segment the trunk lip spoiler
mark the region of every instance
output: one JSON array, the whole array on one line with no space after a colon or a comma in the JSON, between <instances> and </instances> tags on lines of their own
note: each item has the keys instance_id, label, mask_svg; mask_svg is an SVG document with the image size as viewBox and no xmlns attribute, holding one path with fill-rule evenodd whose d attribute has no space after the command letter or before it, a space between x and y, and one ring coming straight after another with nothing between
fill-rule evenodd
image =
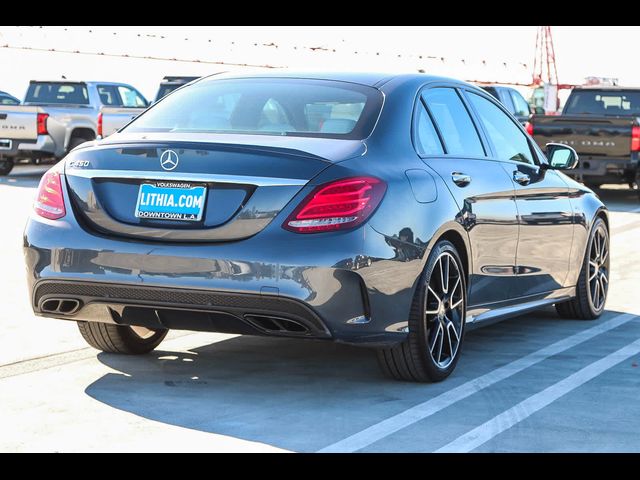
<instances>
[{"instance_id":1,"label":"trunk lip spoiler","mask_svg":"<svg viewBox=\"0 0 640 480\"><path fill-rule=\"evenodd\" d=\"M297 179L272 177L216 174L177 172L152 171L111 170L109 169L88 169L71 167L67 166L65 169L65 174L90 179L98 178L103 179L124 179L172 181L217 183L263 186L305 186L309 181L308 179Z\"/></svg>"}]
</instances>

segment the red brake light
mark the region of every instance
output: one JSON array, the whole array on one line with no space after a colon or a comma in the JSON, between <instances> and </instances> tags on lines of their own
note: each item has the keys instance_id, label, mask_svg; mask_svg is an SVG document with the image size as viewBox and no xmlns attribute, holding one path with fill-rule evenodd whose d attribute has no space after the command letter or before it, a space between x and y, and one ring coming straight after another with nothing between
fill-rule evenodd
<instances>
[{"instance_id":1,"label":"red brake light","mask_svg":"<svg viewBox=\"0 0 640 480\"><path fill-rule=\"evenodd\" d=\"M97 120L97 136L102 137L103 133L103 114L101 111L98 115Z\"/></svg>"},{"instance_id":2,"label":"red brake light","mask_svg":"<svg viewBox=\"0 0 640 480\"><path fill-rule=\"evenodd\" d=\"M636 152L640 151L640 126L633 126L632 128L631 143L631 150L632 152Z\"/></svg>"},{"instance_id":3,"label":"red brake light","mask_svg":"<svg viewBox=\"0 0 640 480\"><path fill-rule=\"evenodd\" d=\"M534 135L534 131L533 122L532 124L529 120L527 123L526 121L525 128L526 130L529 135L532 136Z\"/></svg>"},{"instance_id":4,"label":"red brake light","mask_svg":"<svg viewBox=\"0 0 640 480\"><path fill-rule=\"evenodd\" d=\"M64 204L64 200L61 183L61 178L58 172L51 169L45 173L40 182L37 193L37 197L34 205L34 209L37 214L42 217L53 220L59 219L65 216L66 212Z\"/></svg>"},{"instance_id":5,"label":"red brake light","mask_svg":"<svg viewBox=\"0 0 640 480\"><path fill-rule=\"evenodd\" d=\"M47 125L47 119L50 115L46 113L38 113L37 116L37 134L40 135L44 135L48 134Z\"/></svg>"},{"instance_id":6,"label":"red brake light","mask_svg":"<svg viewBox=\"0 0 640 480\"><path fill-rule=\"evenodd\" d=\"M386 185L383 181L373 177L354 177L335 181L316 187L291 214L283 224L283 228L298 233L312 233L341 230L354 227L363 223L374 211L382 199L386 190Z\"/></svg>"}]
</instances>

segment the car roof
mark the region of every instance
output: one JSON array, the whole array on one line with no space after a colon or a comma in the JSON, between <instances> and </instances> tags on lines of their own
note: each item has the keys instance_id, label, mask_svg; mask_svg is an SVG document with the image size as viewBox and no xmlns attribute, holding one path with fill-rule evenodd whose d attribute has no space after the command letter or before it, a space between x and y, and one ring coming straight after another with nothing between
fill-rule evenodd
<instances>
[{"instance_id":1,"label":"car roof","mask_svg":"<svg viewBox=\"0 0 640 480\"><path fill-rule=\"evenodd\" d=\"M423 73L400 73L378 72L324 72L279 70L275 70L254 72L249 73L243 72L228 72L216 74L204 77L200 80L220 79L261 78L270 78L311 79L346 82L351 83L374 87L379 87L393 80L399 79L408 81L421 80L425 83L436 81L443 81L471 85L465 82L455 79L436 76Z\"/></svg>"}]
</instances>

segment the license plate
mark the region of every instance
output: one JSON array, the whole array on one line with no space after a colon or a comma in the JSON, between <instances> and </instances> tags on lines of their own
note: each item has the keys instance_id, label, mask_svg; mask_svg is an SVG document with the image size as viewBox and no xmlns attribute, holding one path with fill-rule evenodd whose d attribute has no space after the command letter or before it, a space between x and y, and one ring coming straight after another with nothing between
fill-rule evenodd
<instances>
[{"instance_id":1,"label":"license plate","mask_svg":"<svg viewBox=\"0 0 640 480\"><path fill-rule=\"evenodd\" d=\"M174 182L159 182L155 184L144 184L140 185L135 214L137 218L148 219L189 221L200 221L203 214L207 190L205 186L193 186L189 184Z\"/></svg>"},{"instance_id":2,"label":"license plate","mask_svg":"<svg viewBox=\"0 0 640 480\"><path fill-rule=\"evenodd\" d=\"M0 149L4 149L7 150L11 149L12 145L12 140L6 139L0 139Z\"/></svg>"}]
</instances>

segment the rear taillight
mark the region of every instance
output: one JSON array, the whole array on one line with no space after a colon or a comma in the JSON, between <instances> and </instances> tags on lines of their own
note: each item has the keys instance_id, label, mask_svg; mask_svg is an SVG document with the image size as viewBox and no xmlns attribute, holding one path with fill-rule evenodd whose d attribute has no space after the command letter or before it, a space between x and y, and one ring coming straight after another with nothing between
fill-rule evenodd
<instances>
[{"instance_id":1,"label":"rear taillight","mask_svg":"<svg viewBox=\"0 0 640 480\"><path fill-rule=\"evenodd\" d=\"M373 177L355 177L338 180L316 187L291 214L283 224L283 228L298 233L314 233L341 230L354 227L363 223L373 212L379 204L386 190L386 185L383 181Z\"/></svg>"},{"instance_id":2,"label":"rear taillight","mask_svg":"<svg viewBox=\"0 0 640 480\"><path fill-rule=\"evenodd\" d=\"M101 111L98 115L97 120L97 136L102 137L103 133L103 114Z\"/></svg>"},{"instance_id":3,"label":"rear taillight","mask_svg":"<svg viewBox=\"0 0 640 480\"><path fill-rule=\"evenodd\" d=\"M526 121L525 128L526 130L529 135L532 136L534 135L534 131L533 122L532 124L529 120L527 123Z\"/></svg>"},{"instance_id":4,"label":"rear taillight","mask_svg":"<svg viewBox=\"0 0 640 480\"><path fill-rule=\"evenodd\" d=\"M66 212L65 209L61 183L61 178L59 172L54 170L56 167L45 173L40 182L38 189L37 196L34 206L35 213L42 217L53 220L59 219L65 216Z\"/></svg>"},{"instance_id":5,"label":"rear taillight","mask_svg":"<svg viewBox=\"0 0 640 480\"><path fill-rule=\"evenodd\" d=\"M47 120L49 116L49 114L45 113L38 113L37 116L37 134L40 135L47 135L48 133L47 124Z\"/></svg>"},{"instance_id":6,"label":"rear taillight","mask_svg":"<svg viewBox=\"0 0 640 480\"><path fill-rule=\"evenodd\" d=\"M632 128L631 143L631 150L632 152L636 152L640 151L640 126L633 126Z\"/></svg>"}]
</instances>

